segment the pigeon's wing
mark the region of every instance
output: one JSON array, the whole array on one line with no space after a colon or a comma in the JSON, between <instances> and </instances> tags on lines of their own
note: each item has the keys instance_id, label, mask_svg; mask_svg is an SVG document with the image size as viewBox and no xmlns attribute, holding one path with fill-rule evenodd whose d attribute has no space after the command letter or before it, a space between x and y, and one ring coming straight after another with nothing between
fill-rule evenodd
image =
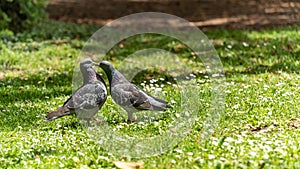
<instances>
[{"instance_id":1,"label":"pigeon's wing","mask_svg":"<svg viewBox=\"0 0 300 169\"><path fill-rule=\"evenodd\" d=\"M148 98L149 101L151 105L151 110L163 111L167 108L172 108L168 103L168 102L158 98L154 96L152 96L146 93L145 91L141 90Z\"/></svg>"},{"instance_id":2,"label":"pigeon's wing","mask_svg":"<svg viewBox=\"0 0 300 169\"><path fill-rule=\"evenodd\" d=\"M151 105L147 96L147 95L134 85L129 83L125 83L127 84L119 84L114 86L111 91L112 91L111 94L115 102L122 106L132 106L137 109L140 110L150 110L152 106Z\"/></svg>"},{"instance_id":3,"label":"pigeon's wing","mask_svg":"<svg viewBox=\"0 0 300 169\"><path fill-rule=\"evenodd\" d=\"M154 96L147 94L144 90L140 89L143 93L144 93L149 97L150 97L159 102L166 104L168 104L168 102L164 100L158 98Z\"/></svg>"},{"instance_id":4,"label":"pigeon's wing","mask_svg":"<svg viewBox=\"0 0 300 169\"><path fill-rule=\"evenodd\" d=\"M102 106L106 100L107 96L107 92L106 90L101 83L97 82L93 82L95 83L89 83L84 85L77 90L73 95L73 96L66 101L65 104L69 109L74 109L76 110L81 109L79 110L88 109L93 109L93 108Z\"/></svg>"}]
</instances>

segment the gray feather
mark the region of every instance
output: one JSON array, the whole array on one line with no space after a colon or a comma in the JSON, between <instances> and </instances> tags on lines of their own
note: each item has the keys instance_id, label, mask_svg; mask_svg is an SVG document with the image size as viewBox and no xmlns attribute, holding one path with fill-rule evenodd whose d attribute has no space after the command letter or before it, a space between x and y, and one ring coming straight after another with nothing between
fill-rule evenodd
<instances>
[{"instance_id":1,"label":"gray feather","mask_svg":"<svg viewBox=\"0 0 300 169\"><path fill-rule=\"evenodd\" d=\"M97 64L90 59L86 59L80 62L80 69L83 76L83 85L75 91L73 95L63 104L63 106L52 112L47 115L45 121L49 121L68 115L76 114L78 118L86 120L90 120L101 108L105 102L107 98L107 91L105 83L101 76L91 67Z\"/></svg>"},{"instance_id":2,"label":"gray feather","mask_svg":"<svg viewBox=\"0 0 300 169\"><path fill-rule=\"evenodd\" d=\"M128 117L130 118L132 113L139 111L146 110L150 110L163 111L167 108L171 108L171 106L165 101L152 96L143 91L133 84L129 82L126 78L107 61L102 61L101 63L100 61L100 66L105 72L108 78L110 85L110 87L111 95L114 101L125 109L128 113Z\"/></svg>"}]
</instances>

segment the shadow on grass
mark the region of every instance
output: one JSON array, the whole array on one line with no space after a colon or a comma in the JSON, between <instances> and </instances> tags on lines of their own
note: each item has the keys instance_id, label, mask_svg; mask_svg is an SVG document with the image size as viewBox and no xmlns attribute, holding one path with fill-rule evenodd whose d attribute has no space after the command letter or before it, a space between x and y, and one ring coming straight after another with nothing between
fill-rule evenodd
<instances>
[{"instance_id":1,"label":"shadow on grass","mask_svg":"<svg viewBox=\"0 0 300 169\"><path fill-rule=\"evenodd\" d=\"M53 99L60 96L71 96L72 90L72 72L66 72L62 73L58 72L48 74L44 72L39 72L34 74L24 75L24 77L20 77L8 78L1 79L1 86L0 95L2 96L0 99L0 118L2 119L0 123L1 128L7 130L13 130L21 126L25 130L31 128L37 128L41 126L46 126L43 121L47 112L55 109L59 106L63 104L63 101L58 101L62 103L53 108L49 100Z\"/></svg>"},{"instance_id":2,"label":"shadow on grass","mask_svg":"<svg viewBox=\"0 0 300 169\"><path fill-rule=\"evenodd\" d=\"M259 74L270 73L277 74L281 72L292 73L296 73L299 71L300 67L300 65L296 63L298 62L293 62L289 60L286 60L286 61L274 63L270 65L268 65L253 63L251 66L250 64L244 65L242 63L236 67L240 66L243 69L234 69L234 67L235 66L230 66L234 70L226 70L225 73L226 76L229 77L233 76L237 74L249 74L247 75L255 74ZM227 64L225 63L223 62L223 64ZM291 58L294 59L296 58Z\"/></svg>"},{"instance_id":3,"label":"shadow on grass","mask_svg":"<svg viewBox=\"0 0 300 169\"><path fill-rule=\"evenodd\" d=\"M39 72L34 74L27 74L22 77L22 75L18 77L8 78L1 79L2 90L0 90L0 95L3 97L0 99L0 103L5 104L13 102L22 101L48 100L50 98L56 97L62 95L71 95L72 87L71 89L72 81L72 72L55 72L53 73Z\"/></svg>"},{"instance_id":4,"label":"shadow on grass","mask_svg":"<svg viewBox=\"0 0 300 169\"><path fill-rule=\"evenodd\" d=\"M29 30L25 30L22 32L15 35L12 32L8 31L0 31L0 40L16 42L21 41L25 42L32 39L37 41L50 40L50 39L57 40L70 39L87 40L94 32L98 30L101 26L97 25L78 24L74 23L58 21L50 20L46 20L44 21L39 23L33 27Z\"/></svg>"},{"instance_id":5,"label":"shadow on grass","mask_svg":"<svg viewBox=\"0 0 300 169\"><path fill-rule=\"evenodd\" d=\"M270 73L274 73L276 74L280 72L294 73L299 71L300 70L300 66L294 65L291 62L290 64L284 63L276 63L270 66L262 65L256 65L243 71L238 72L236 73L245 74L253 74Z\"/></svg>"},{"instance_id":6,"label":"shadow on grass","mask_svg":"<svg viewBox=\"0 0 300 169\"><path fill-rule=\"evenodd\" d=\"M270 28L261 32L245 30L215 30L206 32L209 38L213 40L217 51L223 64L226 74L249 74L272 73L277 73L278 71L282 71L290 73L299 71L300 49L298 43L300 40L296 37L291 39L295 33L295 27L284 27L279 29ZM148 34L144 35L138 35L127 39L119 43L112 48L108 54L106 60L123 60L128 56L140 50L150 48L156 48L165 50L176 54L182 59L188 59L194 62L201 62L201 59L193 59L192 50L176 39L156 34ZM290 35L286 35L285 31L288 31ZM238 66L242 69L237 69Z\"/></svg>"},{"instance_id":7,"label":"shadow on grass","mask_svg":"<svg viewBox=\"0 0 300 169\"><path fill-rule=\"evenodd\" d=\"M285 27L273 29L273 28L262 30L261 32L245 30L231 30L233 31L224 30L210 31L207 33L209 37L215 40L215 47L218 52L223 64L224 68L226 71L226 75L243 74L279 73L279 71L283 72L292 73L298 72L300 67L299 63L300 57L299 39L297 35L297 30L300 28L291 26L292 27Z\"/></svg>"}]
</instances>

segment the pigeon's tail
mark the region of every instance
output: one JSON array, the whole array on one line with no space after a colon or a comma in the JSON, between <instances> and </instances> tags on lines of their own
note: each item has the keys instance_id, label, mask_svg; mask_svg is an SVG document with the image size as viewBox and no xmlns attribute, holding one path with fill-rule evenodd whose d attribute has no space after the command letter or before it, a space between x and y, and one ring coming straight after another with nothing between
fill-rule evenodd
<instances>
[{"instance_id":1,"label":"pigeon's tail","mask_svg":"<svg viewBox=\"0 0 300 169\"><path fill-rule=\"evenodd\" d=\"M168 108L172 108L166 101L153 97L152 96L153 100L151 102L150 100L153 110L160 111L164 111Z\"/></svg>"},{"instance_id":2,"label":"pigeon's tail","mask_svg":"<svg viewBox=\"0 0 300 169\"><path fill-rule=\"evenodd\" d=\"M66 115L70 115L71 114L70 109L64 106L63 106L61 107L60 107L56 110L52 112L48 113L48 115L47 115L45 120L46 122L62 117Z\"/></svg>"}]
</instances>

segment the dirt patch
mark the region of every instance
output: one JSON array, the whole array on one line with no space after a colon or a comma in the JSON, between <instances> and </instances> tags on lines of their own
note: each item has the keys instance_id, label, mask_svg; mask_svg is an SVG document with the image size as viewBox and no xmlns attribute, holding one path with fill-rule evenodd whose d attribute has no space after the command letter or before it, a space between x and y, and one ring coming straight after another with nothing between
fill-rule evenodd
<instances>
[{"instance_id":1,"label":"dirt patch","mask_svg":"<svg viewBox=\"0 0 300 169\"><path fill-rule=\"evenodd\" d=\"M235 0L188 0L184 1L176 0L114 0L110 1L102 0L49 0L47 8L47 11L52 19L75 22L82 23L91 23L103 25L112 20L131 14L141 12L160 12L172 14L186 19L192 22L197 26L202 27L222 27L239 28L260 27L293 24L300 24L300 1L294 0L251 0L247 1Z\"/></svg>"}]
</instances>

